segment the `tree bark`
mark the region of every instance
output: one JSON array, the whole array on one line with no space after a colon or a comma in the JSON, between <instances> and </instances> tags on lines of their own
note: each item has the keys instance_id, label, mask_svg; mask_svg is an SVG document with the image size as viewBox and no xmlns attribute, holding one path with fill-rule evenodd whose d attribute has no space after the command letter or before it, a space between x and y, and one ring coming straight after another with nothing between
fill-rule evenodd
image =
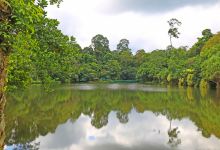
<instances>
[{"instance_id":1,"label":"tree bark","mask_svg":"<svg viewBox=\"0 0 220 150\"><path fill-rule=\"evenodd\" d=\"M7 72L8 60L8 56L1 48L0 51L0 103L1 103L3 99L4 101L4 89L6 81Z\"/></svg>"},{"instance_id":2,"label":"tree bark","mask_svg":"<svg viewBox=\"0 0 220 150\"><path fill-rule=\"evenodd\" d=\"M4 108L6 100L4 93L5 90L4 89L6 81L7 71L8 60L8 56L1 48L0 50L0 149L3 149L4 145L5 133L4 131L5 127L4 116L3 111L4 113Z\"/></svg>"},{"instance_id":3,"label":"tree bark","mask_svg":"<svg viewBox=\"0 0 220 150\"><path fill-rule=\"evenodd\" d=\"M4 111L5 103L6 103L6 99L4 94L5 90L6 78L7 74L8 60L9 53L8 53L1 48L0 49L0 150L3 149L4 149L5 131ZM5 3L4 0L0 2L0 23L2 24L9 23L12 21L11 18L12 14L11 8L8 3ZM4 37L0 36L0 46L4 41ZM6 31L2 31L7 33L8 32L6 28ZM9 47L5 47L6 49L7 51Z\"/></svg>"},{"instance_id":4,"label":"tree bark","mask_svg":"<svg viewBox=\"0 0 220 150\"><path fill-rule=\"evenodd\" d=\"M5 97L3 97L0 105L0 150L4 149L4 145L5 135L5 126L4 113L5 99Z\"/></svg>"}]
</instances>

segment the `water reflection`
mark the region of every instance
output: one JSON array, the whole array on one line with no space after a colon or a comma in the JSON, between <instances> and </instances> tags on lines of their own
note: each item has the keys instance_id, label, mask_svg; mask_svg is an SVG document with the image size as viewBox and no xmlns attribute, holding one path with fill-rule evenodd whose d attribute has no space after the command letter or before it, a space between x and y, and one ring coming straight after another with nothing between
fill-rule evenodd
<instances>
[{"instance_id":1,"label":"water reflection","mask_svg":"<svg viewBox=\"0 0 220 150\"><path fill-rule=\"evenodd\" d=\"M136 149L140 150L145 149L170 149L174 148L181 149L217 149L220 144L220 108L219 101L213 101L217 96L210 91L205 94L200 94L199 90L191 89L180 89L151 86L147 86L140 84L107 84L101 85L82 84L78 85L70 85L54 88L56 89L49 93L44 92L40 87L33 87L26 91L9 94L6 110L6 145L5 149L19 147L31 149L64 149L85 150L101 149L110 150ZM147 91L142 89L152 89Z\"/></svg>"},{"instance_id":2,"label":"water reflection","mask_svg":"<svg viewBox=\"0 0 220 150\"><path fill-rule=\"evenodd\" d=\"M82 90L94 90L98 88L99 89L103 89L118 90L122 90L135 91L139 90L137 91L154 92L166 92L167 90L167 88L159 86L146 85L142 84L135 84L137 83L127 84L129 83L123 84L114 83L112 84L102 84L98 85L92 84L76 84L72 87L75 89Z\"/></svg>"}]
</instances>

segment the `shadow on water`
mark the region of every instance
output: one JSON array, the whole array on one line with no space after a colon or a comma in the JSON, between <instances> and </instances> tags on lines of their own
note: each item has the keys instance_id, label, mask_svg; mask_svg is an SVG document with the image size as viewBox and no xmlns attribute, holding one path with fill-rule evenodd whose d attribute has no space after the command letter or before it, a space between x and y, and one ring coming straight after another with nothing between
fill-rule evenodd
<instances>
[{"instance_id":1,"label":"shadow on water","mask_svg":"<svg viewBox=\"0 0 220 150\"><path fill-rule=\"evenodd\" d=\"M22 92L18 92L8 93L5 114L6 116L5 121L7 125L5 130L6 138L6 148L15 147L22 149L39 149L42 141L38 139L58 134L59 129L65 126L71 126L75 133L75 128L87 126L84 130L91 129L98 137L98 132L106 131L108 136L113 131L115 125L120 132L122 132L121 125L128 126L133 125L125 131L134 134L134 129L142 135L145 130L147 132L150 127L146 128L144 120L149 120L147 124L152 124L153 131L157 131L160 135L157 137L166 144L161 146L162 149L169 149L175 147L179 147L183 149L186 138L183 136L187 133L183 128L188 128L188 126L195 126L195 133L201 133L200 138L212 138L213 136L219 140L220 136L220 106L219 95L214 91L202 90L190 88L184 89L170 88L137 84L78 84L76 85L69 85L56 87L50 92L45 92L41 87L34 87ZM126 145L123 141L119 141L122 147ZM142 149L134 145L130 146L132 148ZM86 121L91 122L88 124L79 124ZM95 140L95 136L89 136L91 140ZM157 149L157 143L151 149ZM67 128L61 130L62 135ZM115 134L115 138L118 139L119 134ZM79 133L77 138L82 139L82 138ZM140 140L147 138L143 135ZM110 140L104 143L108 145ZM187 121L192 123L185 124ZM118 122L113 119L117 118ZM68 124L70 120L71 125ZM101 145L98 144L96 148ZM151 132L146 134L152 134ZM127 146L125 149L129 149ZM69 135L64 135L68 137Z\"/></svg>"}]
</instances>

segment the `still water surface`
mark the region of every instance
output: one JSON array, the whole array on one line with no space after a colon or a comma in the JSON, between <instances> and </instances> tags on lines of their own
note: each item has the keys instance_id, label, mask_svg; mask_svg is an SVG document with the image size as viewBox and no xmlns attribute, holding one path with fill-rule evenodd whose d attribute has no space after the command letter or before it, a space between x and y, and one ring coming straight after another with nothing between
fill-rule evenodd
<instances>
[{"instance_id":1,"label":"still water surface","mask_svg":"<svg viewBox=\"0 0 220 150\"><path fill-rule=\"evenodd\" d=\"M64 150L161 150L171 149L190 150L220 150L220 97L217 91L210 91L188 88L175 88L138 84L75 84L55 87L48 92L39 86L35 86L27 90L9 93L7 97L7 103L5 111L6 132L5 147L6 150L17 149Z\"/></svg>"}]
</instances>

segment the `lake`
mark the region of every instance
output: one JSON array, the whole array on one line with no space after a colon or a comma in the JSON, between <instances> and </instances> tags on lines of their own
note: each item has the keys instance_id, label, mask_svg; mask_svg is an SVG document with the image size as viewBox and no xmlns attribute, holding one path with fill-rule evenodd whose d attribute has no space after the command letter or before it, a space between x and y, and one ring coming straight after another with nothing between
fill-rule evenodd
<instances>
[{"instance_id":1,"label":"lake","mask_svg":"<svg viewBox=\"0 0 220 150\"><path fill-rule=\"evenodd\" d=\"M5 145L4 149L9 150L16 149L21 150L26 149L55 150L166 150L170 149L189 150L220 150L220 94L214 90L197 89L189 88L180 88L139 84L135 83L130 84L84 84L64 85L54 86L53 88L46 90L40 86L34 86L26 90L13 92L7 94L7 102L4 115L4 120L6 125L5 132Z\"/></svg>"}]
</instances>

